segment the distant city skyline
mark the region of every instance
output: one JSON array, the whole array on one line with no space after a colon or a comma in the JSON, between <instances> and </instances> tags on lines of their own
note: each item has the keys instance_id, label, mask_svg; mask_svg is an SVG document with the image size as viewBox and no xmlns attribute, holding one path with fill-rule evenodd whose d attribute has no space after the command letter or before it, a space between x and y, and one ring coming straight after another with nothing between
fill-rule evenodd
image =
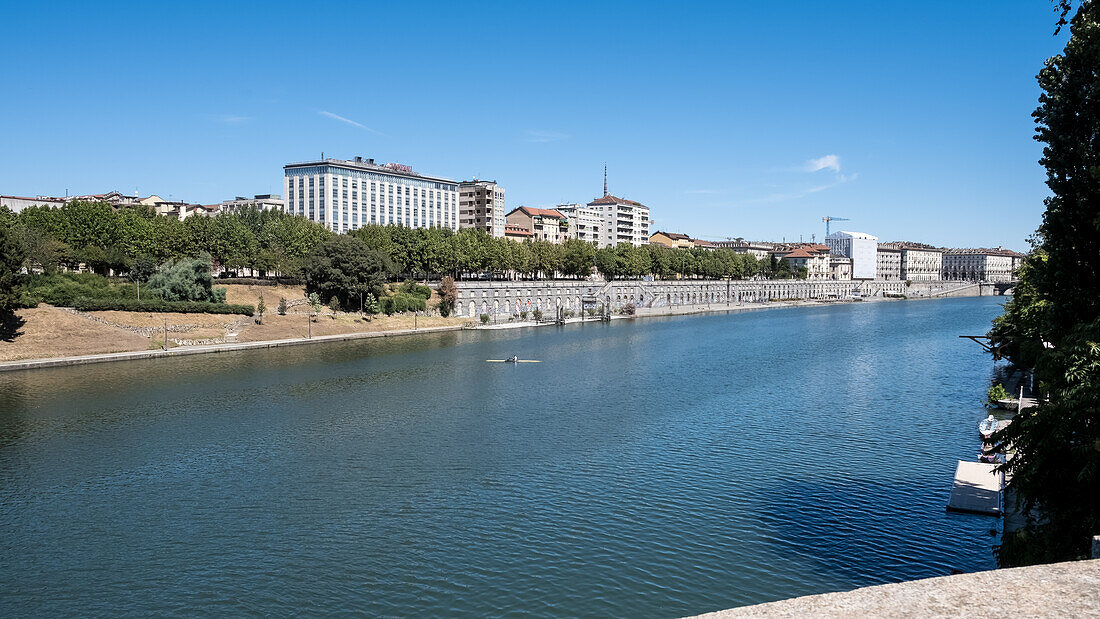
<instances>
[{"instance_id":1,"label":"distant city skyline","mask_svg":"<svg viewBox=\"0 0 1100 619\"><path fill-rule=\"evenodd\" d=\"M606 161L609 193L650 206L654 231L682 232L701 238L824 240L823 215L849 218L832 226L892 240L922 241L936 245L1027 249L1026 239L1040 223L1046 189L1031 117L1040 90L1033 79L1045 58L1061 51L1068 32L1054 37L1052 5L1022 0L989 7L941 2L914 5L819 4L667 6L558 4L551 7L482 3L475 15L464 5L345 5L335 14L283 2L260 5L16 4L0 26L9 60L0 66L7 94L0 101L5 146L0 153L0 194L35 195L96 194L116 190L209 204L240 196L282 192L284 164L320 157L401 162L426 175L494 180L507 190L507 207L586 203L601 195Z\"/></svg>"}]
</instances>

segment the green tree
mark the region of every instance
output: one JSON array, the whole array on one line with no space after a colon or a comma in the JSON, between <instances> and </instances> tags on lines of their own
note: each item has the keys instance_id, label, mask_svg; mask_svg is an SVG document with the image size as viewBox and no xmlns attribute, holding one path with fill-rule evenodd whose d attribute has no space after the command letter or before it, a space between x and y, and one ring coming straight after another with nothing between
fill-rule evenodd
<instances>
[{"instance_id":1,"label":"green tree","mask_svg":"<svg viewBox=\"0 0 1100 619\"><path fill-rule=\"evenodd\" d=\"M393 272L388 257L368 248L366 244L354 236L338 235L325 240L310 257L302 271L307 293L318 293L323 298L337 297L343 307L353 306L352 299L359 301L359 293L371 292L378 296L381 292L381 284Z\"/></svg>"},{"instance_id":2,"label":"green tree","mask_svg":"<svg viewBox=\"0 0 1100 619\"><path fill-rule=\"evenodd\" d=\"M316 322L316 315L319 313L322 306L321 298L317 292L311 292L306 297L306 298L310 312L310 319Z\"/></svg>"},{"instance_id":3,"label":"green tree","mask_svg":"<svg viewBox=\"0 0 1100 619\"><path fill-rule=\"evenodd\" d=\"M285 298L281 296L277 306L277 313L282 316L285 316L287 312L287 302Z\"/></svg>"},{"instance_id":4,"label":"green tree","mask_svg":"<svg viewBox=\"0 0 1100 619\"><path fill-rule=\"evenodd\" d=\"M376 315L379 311L379 306L377 298L373 293L368 292L364 294L362 301L362 306L363 312L369 316Z\"/></svg>"},{"instance_id":5,"label":"green tree","mask_svg":"<svg viewBox=\"0 0 1100 619\"><path fill-rule=\"evenodd\" d=\"M23 249L15 235L11 225L5 223L0 226L0 340L11 341L18 335L22 321L16 316L15 311L18 307L20 287L22 279L21 273L24 260Z\"/></svg>"},{"instance_id":6,"label":"green tree","mask_svg":"<svg viewBox=\"0 0 1100 619\"><path fill-rule=\"evenodd\" d=\"M1063 54L1048 59L1037 77L1042 91L1034 116L1037 126L1036 139L1045 144L1042 159L1050 192L1042 223L1033 242L1036 247L1020 271L1015 294L990 333L996 352L1025 367L1033 367L1041 395L1038 407L1022 411L1008 428L996 434L995 439L1013 445L1017 454L1004 468L1013 475L1009 486L1019 493L1028 526L1004 537L997 559L1003 566L1066 560L1087 557L1090 537L1100 531L1100 349L1100 214L1100 40L1100 4L1085 0L1069 22L1071 35ZM1069 11L1070 2L1062 2L1063 10Z\"/></svg>"}]
</instances>

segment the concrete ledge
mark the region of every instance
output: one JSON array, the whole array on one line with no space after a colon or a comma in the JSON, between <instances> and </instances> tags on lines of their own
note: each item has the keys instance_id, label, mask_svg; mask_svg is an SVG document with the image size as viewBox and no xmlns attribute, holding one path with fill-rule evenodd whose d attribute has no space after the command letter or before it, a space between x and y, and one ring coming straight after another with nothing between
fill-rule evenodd
<instances>
[{"instance_id":1,"label":"concrete ledge","mask_svg":"<svg viewBox=\"0 0 1100 619\"><path fill-rule=\"evenodd\" d=\"M462 324L452 326L428 327L417 329L407 329L373 332L363 332L302 338L171 348L167 350L151 350L26 360L0 363L0 372L53 367L60 367L96 363L228 352L340 341L455 331L463 329Z\"/></svg>"},{"instance_id":2,"label":"concrete ledge","mask_svg":"<svg viewBox=\"0 0 1100 619\"><path fill-rule=\"evenodd\" d=\"M862 588L847 592L808 596L721 611L699 616L711 619L745 617L1009 617L1080 617L1100 615L1100 560L1087 560L948 576Z\"/></svg>"}]
</instances>

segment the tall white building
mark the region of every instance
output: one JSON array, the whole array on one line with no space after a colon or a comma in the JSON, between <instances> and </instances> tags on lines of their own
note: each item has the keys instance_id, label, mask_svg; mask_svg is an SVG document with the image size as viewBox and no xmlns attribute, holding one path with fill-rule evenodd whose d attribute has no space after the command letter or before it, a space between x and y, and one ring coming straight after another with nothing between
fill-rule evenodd
<instances>
[{"instance_id":1,"label":"tall white building","mask_svg":"<svg viewBox=\"0 0 1100 619\"><path fill-rule=\"evenodd\" d=\"M505 189L493 181L480 181L475 179L471 181L465 181L459 184L459 228L475 228L484 230L494 237L504 237L506 222L505 197Z\"/></svg>"},{"instance_id":2,"label":"tall white building","mask_svg":"<svg viewBox=\"0 0 1100 619\"><path fill-rule=\"evenodd\" d=\"M559 204L554 209L566 216L568 221L568 238L578 239L589 243L599 243L602 217L599 210L579 204Z\"/></svg>"},{"instance_id":3,"label":"tall white building","mask_svg":"<svg viewBox=\"0 0 1100 619\"><path fill-rule=\"evenodd\" d=\"M831 253L852 259L851 274L852 279L875 279L876 275L877 261L878 240L875 236L858 232L838 231L830 234L826 239L826 243L829 247Z\"/></svg>"},{"instance_id":4,"label":"tall white building","mask_svg":"<svg viewBox=\"0 0 1100 619\"><path fill-rule=\"evenodd\" d=\"M599 213L601 223L598 246L602 248L625 242L637 246L647 245L650 234L650 210L644 204L606 194L602 197L592 201L587 206Z\"/></svg>"},{"instance_id":5,"label":"tall white building","mask_svg":"<svg viewBox=\"0 0 1100 619\"><path fill-rule=\"evenodd\" d=\"M371 224L396 224L414 228L444 227L457 231L459 224L458 182L450 179L428 176L413 172L409 166L397 164L375 164L374 160L357 157L352 161L329 159L284 165L284 192L287 213L304 216L336 232L346 232Z\"/></svg>"}]
</instances>

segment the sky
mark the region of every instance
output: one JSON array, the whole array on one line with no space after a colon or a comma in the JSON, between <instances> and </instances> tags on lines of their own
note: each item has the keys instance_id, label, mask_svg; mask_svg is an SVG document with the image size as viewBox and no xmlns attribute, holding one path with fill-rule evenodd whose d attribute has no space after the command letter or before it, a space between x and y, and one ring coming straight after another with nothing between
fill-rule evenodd
<instances>
[{"instance_id":1,"label":"sky","mask_svg":"<svg viewBox=\"0 0 1100 619\"><path fill-rule=\"evenodd\" d=\"M849 218L832 227L875 234L882 240L915 240L943 246L1003 246L1023 251L1040 221L1047 190L1031 115L1040 93L1034 78L1046 58L1062 51L1067 33L1055 36L1053 4L1042 0L891 2L557 2L549 3L291 2L67 3L2 0L0 85L0 195L98 194L113 190L208 204L241 195L282 192L282 166L291 162L360 156L410 165L418 172L454 179L494 179L506 188L508 208L589 201L602 195L603 165L607 165L609 192L649 205L654 228L706 239L822 240L824 215Z\"/></svg>"}]
</instances>

